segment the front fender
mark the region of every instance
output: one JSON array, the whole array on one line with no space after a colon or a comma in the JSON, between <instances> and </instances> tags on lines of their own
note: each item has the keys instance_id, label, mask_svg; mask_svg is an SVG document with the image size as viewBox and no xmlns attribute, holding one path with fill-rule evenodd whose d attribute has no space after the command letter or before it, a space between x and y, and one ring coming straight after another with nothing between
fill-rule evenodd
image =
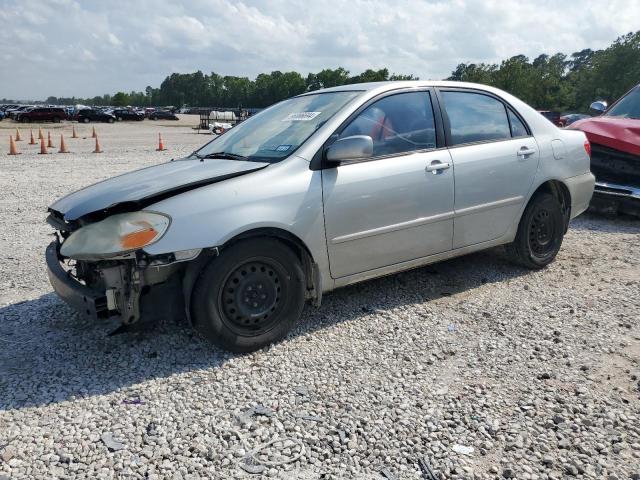
<instances>
[{"instance_id":1,"label":"front fender","mask_svg":"<svg viewBox=\"0 0 640 480\"><path fill-rule=\"evenodd\" d=\"M275 228L289 232L300 239L308 249L321 272L328 272L328 265L323 218L321 171L310 171L308 161L295 157L253 173L189 191L150 205L147 209L170 215L172 222L170 228L159 241L145 248L146 252L152 255L164 254L183 250L221 246L231 239L245 232L260 228Z\"/></svg>"}]
</instances>

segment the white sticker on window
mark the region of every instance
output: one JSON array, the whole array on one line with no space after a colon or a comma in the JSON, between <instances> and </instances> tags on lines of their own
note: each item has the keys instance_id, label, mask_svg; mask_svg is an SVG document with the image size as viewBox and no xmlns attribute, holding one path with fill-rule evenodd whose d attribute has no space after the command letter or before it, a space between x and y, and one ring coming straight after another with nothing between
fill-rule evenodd
<instances>
[{"instance_id":1,"label":"white sticker on window","mask_svg":"<svg viewBox=\"0 0 640 480\"><path fill-rule=\"evenodd\" d=\"M310 121L322 113L320 112L300 112L296 113L291 113L281 121L289 121L287 122L296 121Z\"/></svg>"}]
</instances>

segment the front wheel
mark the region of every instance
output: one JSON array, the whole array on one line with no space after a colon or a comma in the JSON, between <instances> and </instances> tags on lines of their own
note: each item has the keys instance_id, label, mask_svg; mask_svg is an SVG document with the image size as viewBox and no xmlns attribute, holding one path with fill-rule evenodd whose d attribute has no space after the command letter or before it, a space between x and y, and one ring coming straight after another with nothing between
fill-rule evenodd
<instances>
[{"instance_id":1,"label":"front wheel","mask_svg":"<svg viewBox=\"0 0 640 480\"><path fill-rule=\"evenodd\" d=\"M236 352L251 352L284 338L300 317L305 302L305 283L302 265L295 253L279 240L268 238L254 238L240 241L225 249L204 268L195 286L192 297L192 311L195 328L207 339L224 349Z\"/></svg>"},{"instance_id":2,"label":"front wheel","mask_svg":"<svg viewBox=\"0 0 640 480\"><path fill-rule=\"evenodd\" d=\"M89 123L90 119L87 117L86 117L82 119L83 123Z\"/></svg>"},{"instance_id":3,"label":"front wheel","mask_svg":"<svg viewBox=\"0 0 640 480\"><path fill-rule=\"evenodd\" d=\"M110 118L106 121L111 124L114 123L114 119L112 118Z\"/></svg>"},{"instance_id":4,"label":"front wheel","mask_svg":"<svg viewBox=\"0 0 640 480\"><path fill-rule=\"evenodd\" d=\"M564 234L564 218L560 204L554 196L548 193L539 193L532 198L526 208L520 222L515 240L507 246L507 250L515 261L530 269L541 269L553 261L560 249Z\"/></svg>"},{"instance_id":5,"label":"front wheel","mask_svg":"<svg viewBox=\"0 0 640 480\"><path fill-rule=\"evenodd\" d=\"M58 117L54 117L53 119L53 123L60 123L61 119Z\"/></svg>"}]
</instances>

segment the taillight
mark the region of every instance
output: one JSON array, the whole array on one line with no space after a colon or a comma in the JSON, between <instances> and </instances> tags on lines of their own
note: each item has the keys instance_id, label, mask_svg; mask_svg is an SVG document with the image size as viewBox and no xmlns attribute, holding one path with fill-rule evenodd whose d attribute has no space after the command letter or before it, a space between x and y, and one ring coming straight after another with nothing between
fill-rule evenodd
<instances>
[{"instance_id":1,"label":"taillight","mask_svg":"<svg viewBox=\"0 0 640 480\"><path fill-rule=\"evenodd\" d=\"M590 159L591 157L591 147L590 143L588 139L586 139L584 143L584 148Z\"/></svg>"}]
</instances>

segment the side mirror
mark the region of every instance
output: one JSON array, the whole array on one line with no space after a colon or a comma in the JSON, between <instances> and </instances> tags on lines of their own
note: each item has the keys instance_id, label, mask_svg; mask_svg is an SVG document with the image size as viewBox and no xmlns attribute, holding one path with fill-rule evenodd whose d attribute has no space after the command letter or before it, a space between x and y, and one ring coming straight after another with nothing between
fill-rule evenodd
<instances>
[{"instance_id":1,"label":"side mirror","mask_svg":"<svg viewBox=\"0 0 640 480\"><path fill-rule=\"evenodd\" d=\"M327 162L335 166L342 161L371 157L373 153L373 141L370 136L362 135L356 135L340 139L328 147L325 157Z\"/></svg>"},{"instance_id":2,"label":"side mirror","mask_svg":"<svg viewBox=\"0 0 640 480\"><path fill-rule=\"evenodd\" d=\"M591 102L590 109L591 109L596 111L600 113L602 113L606 110L608 105L606 101L602 100L603 101L596 101L592 103Z\"/></svg>"}]
</instances>

